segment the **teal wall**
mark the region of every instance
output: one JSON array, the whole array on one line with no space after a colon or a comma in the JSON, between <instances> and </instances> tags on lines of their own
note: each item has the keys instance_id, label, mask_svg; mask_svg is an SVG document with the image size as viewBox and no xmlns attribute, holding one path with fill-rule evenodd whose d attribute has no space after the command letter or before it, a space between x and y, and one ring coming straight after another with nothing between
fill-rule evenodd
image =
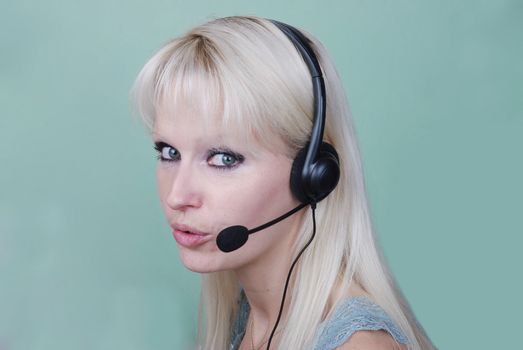
<instances>
[{"instance_id":1,"label":"teal wall","mask_svg":"<svg viewBox=\"0 0 523 350\"><path fill-rule=\"evenodd\" d=\"M154 151L142 126L129 114L128 93L136 74L151 54L170 38L214 16L253 14L282 20L311 31L326 44L344 80L358 132L373 216L383 249L398 282L428 334L440 349L488 349L513 348L520 343L523 285L521 276L523 147L523 1L404 1L301 1L135 1L113 0L68 1L2 0L0 12L0 350L136 350L188 349L195 335L199 278L183 269L156 196Z\"/></svg>"}]
</instances>

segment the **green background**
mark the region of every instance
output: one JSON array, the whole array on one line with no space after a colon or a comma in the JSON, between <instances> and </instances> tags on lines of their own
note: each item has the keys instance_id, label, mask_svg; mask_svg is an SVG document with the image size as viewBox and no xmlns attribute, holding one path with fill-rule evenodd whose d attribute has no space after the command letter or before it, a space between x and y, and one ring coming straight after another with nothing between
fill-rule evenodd
<instances>
[{"instance_id":1,"label":"green background","mask_svg":"<svg viewBox=\"0 0 523 350\"><path fill-rule=\"evenodd\" d=\"M165 41L214 16L250 14L282 20L314 33L328 48L344 81L360 141L372 212L379 238L396 279L432 340L440 349L487 349L514 348L520 343L523 285L521 276L523 147L523 1L391 1L202 1L46 0L1 1L0 13L0 350L189 349L195 334L199 277L181 267L173 240L158 203L155 180L155 153L144 129L130 114L128 92L141 66Z\"/></svg>"}]
</instances>

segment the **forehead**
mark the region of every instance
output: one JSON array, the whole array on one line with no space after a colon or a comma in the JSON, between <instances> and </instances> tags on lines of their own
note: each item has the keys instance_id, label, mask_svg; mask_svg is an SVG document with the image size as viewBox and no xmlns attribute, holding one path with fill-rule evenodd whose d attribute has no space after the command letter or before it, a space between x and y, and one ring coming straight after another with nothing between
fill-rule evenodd
<instances>
[{"instance_id":1,"label":"forehead","mask_svg":"<svg viewBox=\"0 0 523 350\"><path fill-rule=\"evenodd\" d=\"M176 142L176 138L183 137L184 139L191 138L199 141L220 142L227 144L240 146L245 150L253 154L257 154L261 151L268 151L272 153L289 155L288 148L282 138L275 133L266 134L262 136L259 131L252 127L247 119L235 118L224 118L222 108L211 109L194 99L178 99L176 103L161 103L156 110L153 125L153 134Z\"/></svg>"}]
</instances>

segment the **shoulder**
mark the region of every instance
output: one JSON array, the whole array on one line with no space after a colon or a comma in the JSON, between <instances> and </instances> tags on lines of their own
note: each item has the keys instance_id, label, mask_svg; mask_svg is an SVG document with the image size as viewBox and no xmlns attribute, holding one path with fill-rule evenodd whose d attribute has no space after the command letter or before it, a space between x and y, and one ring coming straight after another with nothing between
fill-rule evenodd
<instances>
[{"instance_id":1,"label":"shoulder","mask_svg":"<svg viewBox=\"0 0 523 350\"><path fill-rule=\"evenodd\" d=\"M336 348L336 350L407 350L406 346L395 341L395 339L387 332L383 330L369 331L365 330L361 330L355 332L344 344Z\"/></svg>"},{"instance_id":2,"label":"shoulder","mask_svg":"<svg viewBox=\"0 0 523 350\"><path fill-rule=\"evenodd\" d=\"M405 350L399 344L407 344L408 341L401 330L397 325L381 307L368 298L364 297L347 298L338 304L328 319L320 324L315 339L315 349L341 349L345 350L350 349L376 349Z\"/></svg>"}]
</instances>

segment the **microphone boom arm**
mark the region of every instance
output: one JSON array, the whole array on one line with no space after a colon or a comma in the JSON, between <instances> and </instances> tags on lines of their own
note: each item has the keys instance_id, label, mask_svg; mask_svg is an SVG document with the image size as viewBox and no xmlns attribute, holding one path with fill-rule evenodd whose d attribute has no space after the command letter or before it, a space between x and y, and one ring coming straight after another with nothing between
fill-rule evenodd
<instances>
[{"instance_id":1,"label":"microphone boom arm","mask_svg":"<svg viewBox=\"0 0 523 350\"><path fill-rule=\"evenodd\" d=\"M310 204L307 203L303 203L298 206L290 211L271 221L250 230L249 229L249 234L255 233L281 221L292 215L303 208Z\"/></svg>"}]
</instances>

